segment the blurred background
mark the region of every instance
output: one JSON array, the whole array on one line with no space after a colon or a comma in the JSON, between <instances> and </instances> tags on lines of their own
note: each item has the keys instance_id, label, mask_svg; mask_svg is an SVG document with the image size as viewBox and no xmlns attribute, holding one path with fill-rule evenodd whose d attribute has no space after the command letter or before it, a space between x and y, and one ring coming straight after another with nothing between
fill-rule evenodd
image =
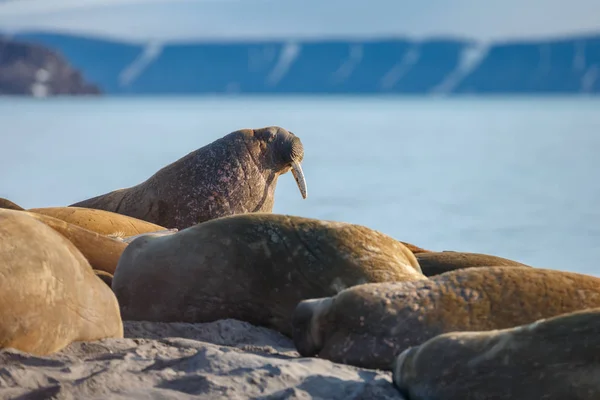
<instances>
[{"instance_id":1,"label":"blurred background","mask_svg":"<svg viewBox=\"0 0 600 400\"><path fill-rule=\"evenodd\" d=\"M302 200L290 173L279 178L274 212L362 224L427 249L481 252L514 259L534 266L576 271L600 276L600 156L600 2L596 0L421 0L417 2L389 0L0 0L0 195L28 208L63 205L144 181L162 166L237 129L279 125L297 134L304 142L308 199Z\"/></svg>"}]
</instances>

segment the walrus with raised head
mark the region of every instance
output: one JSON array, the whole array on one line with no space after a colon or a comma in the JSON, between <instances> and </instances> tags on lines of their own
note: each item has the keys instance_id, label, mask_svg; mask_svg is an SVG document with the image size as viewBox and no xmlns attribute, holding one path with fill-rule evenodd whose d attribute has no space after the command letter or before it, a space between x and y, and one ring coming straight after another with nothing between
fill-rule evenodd
<instances>
[{"instance_id":1,"label":"walrus with raised head","mask_svg":"<svg viewBox=\"0 0 600 400\"><path fill-rule=\"evenodd\" d=\"M458 269L463 269L467 268L500 266L509 267L531 267L519 262L496 256L484 254L452 251L444 251L440 252L422 252L414 253L424 274L429 277Z\"/></svg>"},{"instance_id":2,"label":"walrus with raised head","mask_svg":"<svg viewBox=\"0 0 600 400\"><path fill-rule=\"evenodd\" d=\"M302 141L292 133L280 127L273 126L259 129L244 129L233 132L203 147L164 167L145 181L133 187L118 190L70 205L105 210L144 220L168 228L184 229L198 223L219 217L252 212L272 212L276 185L278 176L291 170L303 197L307 197L307 188L301 165L304 155Z\"/></svg>"},{"instance_id":3,"label":"walrus with raised head","mask_svg":"<svg viewBox=\"0 0 600 400\"><path fill-rule=\"evenodd\" d=\"M90 341L106 338L123 338L123 327L117 300L110 288L97 277L86 259L70 241L40 221L21 211L1 209L0 217L0 348L13 348L33 354L44 355L58 351L74 341Z\"/></svg>"},{"instance_id":4,"label":"walrus with raised head","mask_svg":"<svg viewBox=\"0 0 600 400\"><path fill-rule=\"evenodd\" d=\"M363 283L425 279L412 252L395 239L365 227L351 224L267 213L250 213L211 220L166 236L147 235L131 242L121 256L113 278L112 288L118 298L123 319L168 322L206 322L231 318L273 328L287 335L291 335L291 315L298 302L307 298L333 295L346 288Z\"/></svg>"},{"instance_id":5,"label":"walrus with raised head","mask_svg":"<svg viewBox=\"0 0 600 400\"><path fill-rule=\"evenodd\" d=\"M332 297L305 300L299 303L293 314L293 337L296 348L302 356L317 356L336 362L369 368L390 369L395 356L408 347L417 345L439 334L456 331L481 331L508 328L561 314L600 306L600 278L576 273L524 267L487 267L456 270L424 280L391 283L375 283L356 286L345 290Z\"/></svg>"},{"instance_id":6,"label":"walrus with raised head","mask_svg":"<svg viewBox=\"0 0 600 400\"><path fill-rule=\"evenodd\" d=\"M479 332L453 332L437 336L420 345L405 350L396 358L393 370L393 382L407 400L471 400L486 399L503 400L526 399L563 400L600 400L600 307L561 315L510 329Z\"/></svg>"}]
</instances>

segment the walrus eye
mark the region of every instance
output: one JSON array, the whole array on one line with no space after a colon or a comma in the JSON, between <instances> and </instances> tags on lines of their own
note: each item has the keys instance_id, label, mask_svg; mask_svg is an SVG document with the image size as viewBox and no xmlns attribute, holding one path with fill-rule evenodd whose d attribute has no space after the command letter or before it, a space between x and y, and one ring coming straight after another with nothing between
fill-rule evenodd
<instances>
[{"instance_id":1,"label":"walrus eye","mask_svg":"<svg viewBox=\"0 0 600 400\"><path fill-rule=\"evenodd\" d=\"M277 135L276 134L276 133L269 129L267 129L264 134L263 139L266 143L270 143L274 141Z\"/></svg>"}]
</instances>

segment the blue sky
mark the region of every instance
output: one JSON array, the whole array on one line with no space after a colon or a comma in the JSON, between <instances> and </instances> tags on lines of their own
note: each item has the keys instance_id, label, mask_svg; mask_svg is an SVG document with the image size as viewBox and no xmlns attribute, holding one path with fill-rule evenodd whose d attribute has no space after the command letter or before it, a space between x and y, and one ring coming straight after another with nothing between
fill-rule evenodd
<instances>
[{"instance_id":1,"label":"blue sky","mask_svg":"<svg viewBox=\"0 0 600 400\"><path fill-rule=\"evenodd\" d=\"M365 37L399 35L409 35L419 37L437 35L459 35L481 40L494 40L600 32L600 0L350 0L0 0L0 30L56 29L121 38L127 40L158 40L162 41L196 39L337 37Z\"/></svg>"}]
</instances>

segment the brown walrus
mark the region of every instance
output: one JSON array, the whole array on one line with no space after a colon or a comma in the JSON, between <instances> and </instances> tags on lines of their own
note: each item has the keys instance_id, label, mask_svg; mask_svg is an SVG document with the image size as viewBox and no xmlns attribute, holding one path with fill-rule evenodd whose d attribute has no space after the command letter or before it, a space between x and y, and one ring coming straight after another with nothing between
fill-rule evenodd
<instances>
[{"instance_id":1,"label":"brown walrus","mask_svg":"<svg viewBox=\"0 0 600 400\"><path fill-rule=\"evenodd\" d=\"M250 213L211 220L166 236L149 235L133 240L122 254L113 278L112 288L119 301L123 319L168 322L208 322L227 318L231 318L273 328L287 335L291 335L291 315L298 302L303 299L334 294L348 287L362 283L426 279L421 273L414 255L397 240L376 231L358 225L267 213Z\"/></svg>"},{"instance_id":2,"label":"brown walrus","mask_svg":"<svg viewBox=\"0 0 600 400\"><path fill-rule=\"evenodd\" d=\"M318 356L335 362L370 368L390 369L395 356L408 347L417 345L439 334L456 331L480 331L509 328L569 312L600 306L600 278L582 274L524 267L485 267L456 270L424 280L393 283L364 284L346 289L335 296L303 301L299 303L293 314L294 343L302 356Z\"/></svg>"},{"instance_id":3,"label":"brown walrus","mask_svg":"<svg viewBox=\"0 0 600 400\"><path fill-rule=\"evenodd\" d=\"M475 253L448 251L440 252L422 252L416 253L416 257L424 274L429 277L437 275L454 270L475 267L489 267L493 266L518 267L530 267L530 266L508 259L491 255Z\"/></svg>"},{"instance_id":4,"label":"brown walrus","mask_svg":"<svg viewBox=\"0 0 600 400\"><path fill-rule=\"evenodd\" d=\"M428 400L433 399L456 400L474 400L483 399L506 400L521 399L568 400L600 400L600 308L561 315L510 329L479 332L453 332L437 336L420 345L407 349L398 356L394 365L393 382L407 400Z\"/></svg>"},{"instance_id":5,"label":"brown walrus","mask_svg":"<svg viewBox=\"0 0 600 400\"><path fill-rule=\"evenodd\" d=\"M106 338L123 338L123 327L117 301L112 291L96 276L87 260L71 242L43 223L20 211L1 209L0 217L0 348L12 348L38 355L45 355L58 351L74 341L90 341Z\"/></svg>"},{"instance_id":6,"label":"brown walrus","mask_svg":"<svg viewBox=\"0 0 600 400\"><path fill-rule=\"evenodd\" d=\"M244 129L233 132L191 153L161 169L145 181L133 187L118 190L70 205L81 207L106 210L148 221L167 228L183 229L204 221L224 216L252 212L271 212L274 204L274 195L278 176L285 173L291 169L303 197L306 197L306 185L301 165L304 155L303 145L298 137L282 128L274 126L258 129Z\"/></svg>"}]
</instances>

